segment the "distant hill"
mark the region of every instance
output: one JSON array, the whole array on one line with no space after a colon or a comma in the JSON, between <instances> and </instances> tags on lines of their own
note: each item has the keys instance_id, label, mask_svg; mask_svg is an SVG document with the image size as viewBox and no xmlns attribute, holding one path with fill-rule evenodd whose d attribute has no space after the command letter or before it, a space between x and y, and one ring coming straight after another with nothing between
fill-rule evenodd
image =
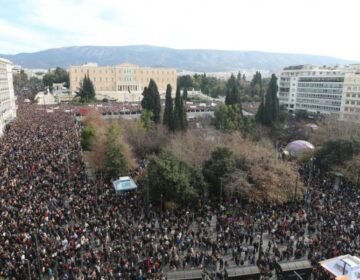
<instances>
[{"instance_id":1,"label":"distant hill","mask_svg":"<svg viewBox=\"0 0 360 280\"><path fill-rule=\"evenodd\" d=\"M125 62L133 63L143 66L155 66L170 67L182 70L201 72L216 72L243 69L253 70L258 69L276 72L289 65L309 64L322 65L347 64L355 62L332 57L312 55L262 52L258 51L235 51L213 50L183 50L160 47L141 45L135 45L133 46L86 46L55 48L32 53L21 53L13 55L0 55L0 56L8 59L15 63L27 68L52 68L58 66L66 68L70 65L77 65L89 62L94 62L100 65L113 65Z\"/></svg>"}]
</instances>

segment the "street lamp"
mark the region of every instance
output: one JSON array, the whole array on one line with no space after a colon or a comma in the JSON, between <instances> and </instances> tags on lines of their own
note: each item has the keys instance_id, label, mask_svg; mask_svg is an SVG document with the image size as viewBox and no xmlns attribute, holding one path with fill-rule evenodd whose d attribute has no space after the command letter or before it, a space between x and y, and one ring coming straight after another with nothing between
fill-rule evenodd
<instances>
[{"instance_id":1,"label":"street lamp","mask_svg":"<svg viewBox=\"0 0 360 280\"><path fill-rule=\"evenodd\" d=\"M260 239L259 250L259 254L258 259L259 261L262 253L263 237L263 225L261 221L260 228Z\"/></svg>"}]
</instances>

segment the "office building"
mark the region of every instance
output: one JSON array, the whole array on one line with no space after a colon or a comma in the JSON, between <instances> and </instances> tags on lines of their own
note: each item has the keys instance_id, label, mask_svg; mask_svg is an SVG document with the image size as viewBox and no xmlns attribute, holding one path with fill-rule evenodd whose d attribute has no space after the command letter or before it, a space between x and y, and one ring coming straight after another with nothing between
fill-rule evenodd
<instances>
[{"instance_id":1,"label":"office building","mask_svg":"<svg viewBox=\"0 0 360 280\"><path fill-rule=\"evenodd\" d=\"M5 59L0 58L0 136L2 136L5 128L8 123L16 117L16 108L14 92L13 86L12 69L12 63Z\"/></svg>"},{"instance_id":2,"label":"office building","mask_svg":"<svg viewBox=\"0 0 360 280\"><path fill-rule=\"evenodd\" d=\"M359 93L360 95L359 77L360 69L359 65L339 66L330 67L324 66L301 65L299 66L291 66L286 68L281 72L279 80L279 87L278 96L280 104L283 104L288 111L294 113L299 110L305 110L312 113L324 114L328 114L332 113L337 114L343 119L348 119L352 118L355 120L356 116L349 116L356 114L357 110L360 106Z\"/></svg>"},{"instance_id":3,"label":"office building","mask_svg":"<svg viewBox=\"0 0 360 280\"><path fill-rule=\"evenodd\" d=\"M167 84L171 84L173 95L175 95L177 77L177 73L175 69L140 67L136 65L126 63L114 66L99 66L93 63L89 63L81 66L72 66L69 68L70 82L70 89L72 93L75 93L78 89L85 75L88 75L94 85L97 99L101 99L106 98L115 99L119 101L140 101L142 98L142 93L145 87L148 86L150 79L152 79L156 82L161 98L165 98L165 95Z\"/></svg>"}]
</instances>

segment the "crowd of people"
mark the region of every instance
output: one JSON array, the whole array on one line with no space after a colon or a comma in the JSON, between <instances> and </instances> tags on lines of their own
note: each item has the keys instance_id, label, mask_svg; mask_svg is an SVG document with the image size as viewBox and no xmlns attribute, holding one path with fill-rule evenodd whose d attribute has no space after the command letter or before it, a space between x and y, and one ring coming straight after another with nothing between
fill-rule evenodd
<instances>
[{"instance_id":1,"label":"crowd of people","mask_svg":"<svg viewBox=\"0 0 360 280\"><path fill-rule=\"evenodd\" d=\"M360 246L360 189L345 182L338 188L333 188L333 180L319 173L313 174L306 199L282 205L269 204L257 205L246 202L240 198L233 198L225 203L211 203L186 209L168 210L153 206L137 192L116 194L110 184L99 179L88 180L81 156L78 126L72 113L60 109L49 112L30 104L19 104L18 116L0 140L0 276L12 279L165 279L167 271L193 269L203 270L204 277L213 278L220 274L225 278L230 268L256 264L260 268L264 279L269 278L277 262L301 259L309 259L319 280L323 272L316 266L319 260L343 254L357 254ZM305 169L304 178L309 173Z\"/></svg>"}]
</instances>

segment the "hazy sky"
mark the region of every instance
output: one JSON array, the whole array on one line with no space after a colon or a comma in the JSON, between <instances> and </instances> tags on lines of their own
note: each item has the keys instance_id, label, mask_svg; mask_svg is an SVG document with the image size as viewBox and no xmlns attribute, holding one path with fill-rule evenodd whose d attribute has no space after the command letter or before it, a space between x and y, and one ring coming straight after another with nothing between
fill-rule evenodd
<instances>
[{"instance_id":1,"label":"hazy sky","mask_svg":"<svg viewBox=\"0 0 360 280\"><path fill-rule=\"evenodd\" d=\"M203 48L210 49L241 50L256 50L274 52L321 54L360 61L360 0L186 0L14 0L0 0L0 53L10 54L21 52L31 52L49 48L79 45L121 45L144 44L185 49Z\"/></svg>"}]
</instances>

